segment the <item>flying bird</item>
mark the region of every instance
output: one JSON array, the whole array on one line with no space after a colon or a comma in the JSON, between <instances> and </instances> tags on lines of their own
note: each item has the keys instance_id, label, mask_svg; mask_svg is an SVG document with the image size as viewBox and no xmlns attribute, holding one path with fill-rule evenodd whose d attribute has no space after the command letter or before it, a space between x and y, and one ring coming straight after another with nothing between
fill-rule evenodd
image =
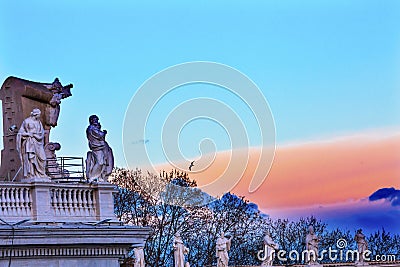
<instances>
[{"instance_id":1,"label":"flying bird","mask_svg":"<svg viewBox=\"0 0 400 267\"><path fill-rule=\"evenodd\" d=\"M136 145L137 144L145 144L149 143L150 140L148 139L142 139L134 141L131 143Z\"/></svg>"},{"instance_id":2,"label":"flying bird","mask_svg":"<svg viewBox=\"0 0 400 267\"><path fill-rule=\"evenodd\" d=\"M189 167L189 171L191 171L193 166L194 166L194 162L196 161L192 161Z\"/></svg>"}]
</instances>

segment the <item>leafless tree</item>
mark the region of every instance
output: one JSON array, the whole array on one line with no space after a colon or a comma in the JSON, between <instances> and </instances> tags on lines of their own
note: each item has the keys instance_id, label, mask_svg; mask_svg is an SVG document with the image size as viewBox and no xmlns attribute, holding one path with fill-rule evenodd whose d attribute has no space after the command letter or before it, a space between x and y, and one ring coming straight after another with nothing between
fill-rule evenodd
<instances>
[{"instance_id":1,"label":"leafless tree","mask_svg":"<svg viewBox=\"0 0 400 267\"><path fill-rule=\"evenodd\" d=\"M131 170L116 168L111 177L112 182L118 186L118 192L115 197L115 213L120 220L128 224L151 227L153 231L146 243L145 251L147 264L153 267L173 266L173 254L172 243L174 234L179 231L185 244L189 249L188 260L194 267L212 266L215 262L215 242L218 236L222 231L233 237L230 253L230 265L259 265L260 261L257 257L257 252L263 248L263 238L267 229L276 243L277 242L282 250L289 251L296 250L300 255L305 248L305 238L309 225L313 226L316 234L321 237L320 250L331 248L336 249L338 239L347 240L347 249L356 249L354 234L348 230L338 229L329 230L326 223L313 217L302 218L296 221L290 221L286 219L277 219L273 220L259 211L257 206L244 198L228 193L217 199L213 199L196 187L196 182L190 179L187 173L175 170L168 172L164 171L157 175L147 172L143 172L139 169ZM373 255L398 255L400 247L400 236L390 234L383 229L369 236L368 240L370 249ZM275 264L297 264L302 263L292 260L283 262L275 258ZM322 261L329 262L329 258Z\"/></svg>"}]
</instances>

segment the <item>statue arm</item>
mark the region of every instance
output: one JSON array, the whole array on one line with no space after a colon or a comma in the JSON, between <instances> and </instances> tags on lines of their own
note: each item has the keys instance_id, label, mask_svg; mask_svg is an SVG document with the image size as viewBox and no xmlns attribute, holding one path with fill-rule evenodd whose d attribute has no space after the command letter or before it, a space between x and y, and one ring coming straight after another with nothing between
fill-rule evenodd
<instances>
[{"instance_id":1,"label":"statue arm","mask_svg":"<svg viewBox=\"0 0 400 267\"><path fill-rule=\"evenodd\" d=\"M221 245L219 241L220 240L217 240L216 245L216 255L218 259L219 255L218 253L221 247Z\"/></svg>"},{"instance_id":2,"label":"statue arm","mask_svg":"<svg viewBox=\"0 0 400 267\"><path fill-rule=\"evenodd\" d=\"M227 250L228 252L230 250L232 237L231 237L227 240L226 244Z\"/></svg>"},{"instance_id":3,"label":"statue arm","mask_svg":"<svg viewBox=\"0 0 400 267\"><path fill-rule=\"evenodd\" d=\"M43 131L39 133L35 133L31 135L38 141L42 141L44 137L44 131Z\"/></svg>"},{"instance_id":4,"label":"statue arm","mask_svg":"<svg viewBox=\"0 0 400 267\"><path fill-rule=\"evenodd\" d=\"M42 123L39 121L40 128L38 133L34 133L32 136L38 141L42 141L44 137L44 129Z\"/></svg>"},{"instance_id":5,"label":"statue arm","mask_svg":"<svg viewBox=\"0 0 400 267\"><path fill-rule=\"evenodd\" d=\"M319 237L316 235L310 235L306 238L306 242L310 244L313 244L313 242L317 242L319 241Z\"/></svg>"},{"instance_id":6,"label":"statue arm","mask_svg":"<svg viewBox=\"0 0 400 267\"><path fill-rule=\"evenodd\" d=\"M91 134L95 137L99 139L104 139L106 134L107 133L99 129L96 129L94 126L91 132Z\"/></svg>"},{"instance_id":7,"label":"statue arm","mask_svg":"<svg viewBox=\"0 0 400 267\"><path fill-rule=\"evenodd\" d=\"M23 122L19 131L18 134L19 135L22 137L32 137L33 135L33 134L27 131L26 130L25 122Z\"/></svg>"},{"instance_id":8,"label":"statue arm","mask_svg":"<svg viewBox=\"0 0 400 267\"><path fill-rule=\"evenodd\" d=\"M314 237L313 237L309 235L307 235L306 240L306 244L308 248L310 247L314 247Z\"/></svg>"},{"instance_id":9,"label":"statue arm","mask_svg":"<svg viewBox=\"0 0 400 267\"><path fill-rule=\"evenodd\" d=\"M22 133L18 133L23 137L32 137L33 135L33 134L28 132L24 132Z\"/></svg>"},{"instance_id":10,"label":"statue arm","mask_svg":"<svg viewBox=\"0 0 400 267\"><path fill-rule=\"evenodd\" d=\"M363 243L365 239L363 235L357 234L356 234L354 239L358 244L359 242Z\"/></svg>"},{"instance_id":11,"label":"statue arm","mask_svg":"<svg viewBox=\"0 0 400 267\"><path fill-rule=\"evenodd\" d=\"M16 149L19 155L20 161L22 165L23 163L23 159L22 155L23 151L22 146L22 137L21 133L18 132L17 136L16 137Z\"/></svg>"}]
</instances>

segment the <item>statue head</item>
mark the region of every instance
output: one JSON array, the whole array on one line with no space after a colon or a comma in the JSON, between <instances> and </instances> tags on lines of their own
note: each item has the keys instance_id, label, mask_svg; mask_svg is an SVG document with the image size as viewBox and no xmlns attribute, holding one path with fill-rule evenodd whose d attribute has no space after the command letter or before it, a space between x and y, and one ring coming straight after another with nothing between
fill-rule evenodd
<instances>
[{"instance_id":1,"label":"statue head","mask_svg":"<svg viewBox=\"0 0 400 267\"><path fill-rule=\"evenodd\" d=\"M225 232L223 230L221 233L221 237L225 237Z\"/></svg>"},{"instance_id":2,"label":"statue head","mask_svg":"<svg viewBox=\"0 0 400 267\"><path fill-rule=\"evenodd\" d=\"M39 118L41 113L41 112L38 108L34 108L36 109L33 109L31 113L30 112L31 117Z\"/></svg>"},{"instance_id":3,"label":"statue head","mask_svg":"<svg viewBox=\"0 0 400 267\"><path fill-rule=\"evenodd\" d=\"M175 237L179 238L180 237L180 233L178 232L176 232L175 235Z\"/></svg>"},{"instance_id":4,"label":"statue head","mask_svg":"<svg viewBox=\"0 0 400 267\"><path fill-rule=\"evenodd\" d=\"M358 229L357 232L357 234L361 234L362 233L362 229Z\"/></svg>"},{"instance_id":5,"label":"statue head","mask_svg":"<svg viewBox=\"0 0 400 267\"><path fill-rule=\"evenodd\" d=\"M97 124L99 119L97 115L91 115L89 118L89 123L90 125Z\"/></svg>"},{"instance_id":6,"label":"statue head","mask_svg":"<svg viewBox=\"0 0 400 267\"><path fill-rule=\"evenodd\" d=\"M310 225L308 229L310 234L314 234L314 229L312 225Z\"/></svg>"}]
</instances>

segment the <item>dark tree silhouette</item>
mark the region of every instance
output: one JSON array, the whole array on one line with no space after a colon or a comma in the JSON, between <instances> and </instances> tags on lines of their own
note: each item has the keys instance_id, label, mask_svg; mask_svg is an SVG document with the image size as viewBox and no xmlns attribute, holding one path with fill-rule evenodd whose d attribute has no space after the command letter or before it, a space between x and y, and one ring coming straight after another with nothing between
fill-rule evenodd
<instances>
[{"instance_id":1,"label":"dark tree silhouette","mask_svg":"<svg viewBox=\"0 0 400 267\"><path fill-rule=\"evenodd\" d=\"M195 181L190 179L187 173L176 170L168 172L164 171L157 175L148 172L144 173L139 169L131 170L116 168L112 174L111 181L118 186L118 192L115 197L115 212L119 220L128 224L153 227L153 231L146 243L145 252L146 260L149 266L158 267L173 266L173 253L172 244L174 234L179 231L185 244L190 250L187 258L192 266L199 267L216 265L215 243L218 236L222 231L233 237L230 254L230 265L260 265L260 261L257 257L257 252L263 249L263 239L265 232L269 231L274 241L279 244L280 248L288 252L294 250L301 254L305 249L305 238L309 225L313 226L316 234L321 237L319 250L337 249L337 240L344 239L347 243L346 249L358 249L354 239L354 234L347 230L339 229L329 230L327 224L312 216L294 221L286 219L279 219L273 220L259 211L257 206L244 198L228 192L219 199L214 199L198 189ZM377 255L398 255L400 247L400 236L390 234L383 229L372 234L368 238L369 248L372 252L372 260ZM303 263L296 260L279 261L276 256L275 264L289 265ZM325 257L321 262L328 263L332 261ZM338 258L336 262L346 261ZM125 265L129 267L129 258Z\"/></svg>"}]
</instances>

